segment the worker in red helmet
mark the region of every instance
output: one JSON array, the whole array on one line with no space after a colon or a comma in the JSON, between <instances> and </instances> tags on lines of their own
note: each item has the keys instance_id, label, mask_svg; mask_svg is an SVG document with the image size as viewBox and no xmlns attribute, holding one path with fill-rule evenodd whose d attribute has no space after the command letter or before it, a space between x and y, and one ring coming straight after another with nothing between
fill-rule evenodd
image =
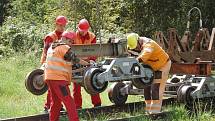
<instances>
[{"instance_id":1,"label":"worker in red helmet","mask_svg":"<svg viewBox=\"0 0 215 121\"><path fill-rule=\"evenodd\" d=\"M61 106L61 101L65 105L67 112L69 120L70 121L79 121L78 115L75 104L70 92L69 86L71 81L72 75L72 64L78 63L85 66L91 65L87 62L76 57L75 53L70 49L72 44L72 42L75 38L76 35L75 32L65 32L62 34L62 38L60 41L52 43L50 48L48 49L45 67L44 73L46 82L50 91L51 97L51 103L49 119L51 121L59 121L60 112Z\"/></svg>"},{"instance_id":2,"label":"worker in red helmet","mask_svg":"<svg viewBox=\"0 0 215 121\"><path fill-rule=\"evenodd\" d=\"M78 29L76 33L76 38L74 42L74 44L89 44L96 43L96 37L93 33L89 31L90 25L88 21L89 20L83 19L82 18L79 22L78 27ZM73 96L75 101L76 107L77 109L82 108L82 102L81 87L80 85L74 82L73 83ZM91 99L92 103L94 106L94 107L101 106L101 102L100 95L98 94L94 95L91 95ZM94 63L96 61L96 57L91 57L93 56L86 58L82 58L88 62ZM74 67L77 68L79 67Z\"/></svg>"},{"instance_id":3,"label":"worker in red helmet","mask_svg":"<svg viewBox=\"0 0 215 121\"><path fill-rule=\"evenodd\" d=\"M55 30L46 35L43 42L44 42L44 46L43 51L41 58L41 61L40 61L42 65L44 63L46 59L46 55L47 51L51 44L53 42L60 39L62 34L64 31L66 24L67 24L67 20L65 16L58 16L55 21Z\"/></svg>"},{"instance_id":4,"label":"worker in red helmet","mask_svg":"<svg viewBox=\"0 0 215 121\"><path fill-rule=\"evenodd\" d=\"M64 31L66 24L67 26L67 22L68 22L66 17L64 16L57 16L55 20L55 30L46 35L43 41L44 45L42 54L41 59L40 61L42 65L41 67L43 70L45 61L46 60L47 52L48 49L52 43L60 39L61 39L62 34ZM47 99L44 107L44 111L47 112L48 112L48 111L50 108L50 90L48 90Z\"/></svg>"}]
</instances>

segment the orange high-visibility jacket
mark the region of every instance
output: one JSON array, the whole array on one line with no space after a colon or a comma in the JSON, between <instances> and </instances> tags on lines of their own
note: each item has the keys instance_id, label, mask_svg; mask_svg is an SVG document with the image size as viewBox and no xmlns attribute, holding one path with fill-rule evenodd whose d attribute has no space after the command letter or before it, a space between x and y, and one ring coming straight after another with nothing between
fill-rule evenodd
<instances>
[{"instance_id":1,"label":"orange high-visibility jacket","mask_svg":"<svg viewBox=\"0 0 215 121\"><path fill-rule=\"evenodd\" d=\"M51 37L52 38L52 42L54 42L58 40L58 37L55 31L52 32L47 35L46 34L45 40L47 37ZM47 51L44 47L43 50L42 55L40 61L42 63L44 63L45 62L47 54ZM45 42L44 43L45 45Z\"/></svg>"},{"instance_id":2,"label":"orange high-visibility jacket","mask_svg":"<svg viewBox=\"0 0 215 121\"><path fill-rule=\"evenodd\" d=\"M141 53L138 58L138 60L140 60L145 64L147 64L151 66L153 70L157 71L158 70L165 65L169 58L168 54L154 41L153 40L149 40L149 41L145 43L142 45L142 49ZM142 39L150 39L145 37Z\"/></svg>"},{"instance_id":3,"label":"orange high-visibility jacket","mask_svg":"<svg viewBox=\"0 0 215 121\"><path fill-rule=\"evenodd\" d=\"M78 31L76 33L76 38L74 42L74 44L91 44L96 43L96 38L95 34L89 31L87 33L84 37L81 37ZM91 56L86 58L81 58L87 61L92 60L94 60L95 62L96 58L95 56Z\"/></svg>"},{"instance_id":4,"label":"orange high-visibility jacket","mask_svg":"<svg viewBox=\"0 0 215 121\"><path fill-rule=\"evenodd\" d=\"M82 38L77 30L76 34L76 38L74 43L77 44L90 44L95 43L97 42L93 42L95 38L95 35L91 32L88 31L86 35L83 37Z\"/></svg>"},{"instance_id":5,"label":"orange high-visibility jacket","mask_svg":"<svg viewBox=\"0 0 215 121\"><path fill-rule=\"evenodd\" d=\"M65 80L71 82L72 67L72 63L69 61L64 60L64 56L66 53L70 48L68 45L60 45L52 49L52 46L48 49L46 63L44 72L45 76L45 80Z\"/></svg>"}]
</instances>

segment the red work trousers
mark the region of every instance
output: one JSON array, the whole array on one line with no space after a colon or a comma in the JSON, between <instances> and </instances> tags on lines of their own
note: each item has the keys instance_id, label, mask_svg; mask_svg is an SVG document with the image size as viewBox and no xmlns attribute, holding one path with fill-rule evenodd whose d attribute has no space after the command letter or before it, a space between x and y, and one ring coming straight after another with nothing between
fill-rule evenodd
<instances>
[{"instance_id":1,"label":"red work trousers","mask_svg":"<svg viewBox=\"0 0 215 121\"><path fill-rule=\"evenodd\" d=\"M73 83L73 96L75 101L76 107L77 109L82 108L82 99L81 90L81 86L78 84L74 82ZM94 107L102 105L101 104L101 102L100 95L98 94L94 95L91 95L91 99L92 103L94 106Z\"/></svg>"},{"instance_id":2,"label":"red work trousers","mask_svg":"<svg viewBox=\"0 0 215 121\"><path fill-rule=\"evenodd\" d=\"M48 89L47 96L47 97L44 108L49 109L50 109L51 101L51 94L50 89ZM63 108L63 105L60 106Z\"/></svg>"},{"instance_id":3,"label":"red work trousers","mask_svg":"<svg viewBox=\"0 0 215 121\"><path fill-rule=\"evenodd\" d=\"M68 86L68 82L64 80L47 80L47 82L50 92L51 100L51 104L49 118L50 121L59 121L60 112L61 106L61 101L65 105L67 112L69 120L70 121L79 121L78 114L76 110L75 104L73 98L72 99L71 94Z\"/></svg>"},{"instance_id":4,"label":"red work trousers","mask_svg":"<svg viewBox=\"0 0 215 121\"><path fill-rule=\"evenodd\" d=\"M50 109L51 102L50 89L48 89L47 96L44 108L49 109Z\"/></svg>"}]
</instances>

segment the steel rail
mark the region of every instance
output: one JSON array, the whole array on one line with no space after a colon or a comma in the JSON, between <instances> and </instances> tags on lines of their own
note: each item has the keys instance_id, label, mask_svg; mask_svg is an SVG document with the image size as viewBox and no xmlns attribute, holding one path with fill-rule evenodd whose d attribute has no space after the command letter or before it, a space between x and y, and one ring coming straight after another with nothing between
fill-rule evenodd
<instances>
[{"instance_id":1,"label":"steel rail","mask_svg":"<svg viewBox=\"0 0 215 121\"><path fill-rule=\"evenodd\" d=\"M84 116L84 118L89 118L87 117L93 118L102 114L107 114L123 112L127 112L132 113L132 112L144 109L145 105L144 101L140 101L140 102L127 103L123 105L119 106L116 105L104 106L93 108L78 109L79 117ZM34 115L19 117L5 119L0 120L2 121L49 121L49 114L37 114L35 115ZM163 105L167 105L172 104L176 101L175 100L174 98L163 99ZM61 112L61 116L64 116L68 113L64 112Z\"/></svg>"},{"instance_id":2,"label":"steel rail","mask_svg":"<svg viewBox=\"0 0 215 121\"><path fill-rule=\"evenodd\" d=\"M106 121L133 121L145 118L148 118L154 120L163 119L172 113L170 112L160 112L162 113L152 114L147 114L135 116L128 117L124 118L120 118L108 120Z\"/></svg>"}]
</instances>

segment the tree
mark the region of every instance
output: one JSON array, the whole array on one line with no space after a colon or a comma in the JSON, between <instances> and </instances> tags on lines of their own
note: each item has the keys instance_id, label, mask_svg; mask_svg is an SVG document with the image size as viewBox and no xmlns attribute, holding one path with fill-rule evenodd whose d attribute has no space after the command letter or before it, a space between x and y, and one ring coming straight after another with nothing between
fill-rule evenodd
<instances>
[{"instance_id":1,"label":"tree","mask_svg":"<svg viewBox=\"0 0 215 121\"><path fill-rule=\"evenodd\" d=\"M10 1L8 0L1 0L0 5L0 11L1 9L0 14L0 25L2 25L4 21L5 17L9 15L9 12L8 12L11 6L10 5Z\"/></svg>"}]
</instances>

